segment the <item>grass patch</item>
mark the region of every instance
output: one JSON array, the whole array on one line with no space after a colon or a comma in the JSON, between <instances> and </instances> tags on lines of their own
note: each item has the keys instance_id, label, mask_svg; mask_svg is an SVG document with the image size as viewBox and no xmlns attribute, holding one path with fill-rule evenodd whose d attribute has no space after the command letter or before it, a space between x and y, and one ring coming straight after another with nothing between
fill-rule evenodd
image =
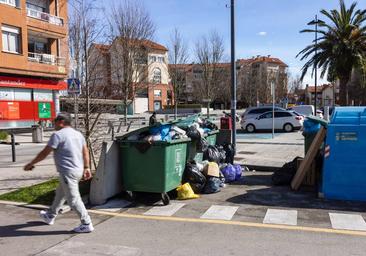
<instances>
[{"instance_id":1,"label":"grass patch","mask_svg":"<svg viewBox=\"0 0 366 256\"><path fill-rule=\"evenodd\" d=\"M4 131L0 131L0 140L6 140L9 135L8 133Z\"/></svg>"},{"instance_id":2,"label":"grass patch","mask_svg":"<svg viewBox=\"0 0 366 256\"><path fill-rule=\"evenodd\" d=\"M58 179L53 179L43 183L19 189L15 191L0 195L0 200L22 202L30 204L36 204L51 205L55 195L55 191L59 183ZM90 185L90 181L81 181L79 184L79 188L81 195L85 195L89 193Z\"/></svg>"}]
</instances>

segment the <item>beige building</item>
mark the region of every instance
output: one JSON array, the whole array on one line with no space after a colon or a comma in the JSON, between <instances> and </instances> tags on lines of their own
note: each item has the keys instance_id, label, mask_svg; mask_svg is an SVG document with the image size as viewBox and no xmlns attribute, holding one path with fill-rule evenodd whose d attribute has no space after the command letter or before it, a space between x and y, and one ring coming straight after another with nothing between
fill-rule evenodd
<instances>
[{"instance_id":1,"label":"beige building","mask_svg":"<svg viewBox=\"0 0 366 256\"><path fill-rule=\"evenodd\" d=\"M287 65L279 59L269 56L259 56L248 59L239 59L237 62L237 80L238 100L241 100L245 106L254 106L262 104L272 103L271 84L273 82L275 86L276 103L280 103L283 98L287 96Z\"/></svg>"},{"instance_id":2,"label":"beige building","mask_svg":"<svg viewBox=\"0 0 366 256\"><path fill-rule=\"evenodd\" d=\"M139 54L134 59L133 77L131 79L136 85L133 92L129 96L133 101L134 112L157 111L173 103L173 95L171 87L169 84L168 59L168 49L162 45L156 43L149 40L142 40L135 43L139 48ZM92 62L96 63L95 67L97 80L96 86L101 89L99 97L109 99L122 99L122 92L118 85L118 81L123 80L123 66L119 64L122 56L118 55L123 51L120 48L120 39L116 38L111 45L106 45L94 44L91 49L93 53Z\"/></svg>"}]
</instances>

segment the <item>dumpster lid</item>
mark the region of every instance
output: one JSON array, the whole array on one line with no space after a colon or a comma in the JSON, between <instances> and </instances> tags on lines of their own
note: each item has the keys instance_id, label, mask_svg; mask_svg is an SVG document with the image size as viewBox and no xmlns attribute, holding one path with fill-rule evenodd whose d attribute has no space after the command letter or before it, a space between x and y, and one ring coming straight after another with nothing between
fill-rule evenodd
<instances>
[{"instance_id":1,"label":"dumpster lid","mask_svg":"<svg viewBox=\"0 0 366 256\"><path fill-rule=\"evenodd\" d=\"M325 128L327 127L329 122L326 120L316 116L311 115L307 117L305 117L309 120L313 122L321 125L325 127Z\"/></svg>"},{"instance_id":2,"label":"dumpster lid","mask_svg":"<svg viewBox=\"0 0 366 256\"><path fill-rule=\"evenodd\" d=\"M336 107L332 116L330 124L340 124L359 125L366 125L366 107Z\"/></svg>"}]
</instances>

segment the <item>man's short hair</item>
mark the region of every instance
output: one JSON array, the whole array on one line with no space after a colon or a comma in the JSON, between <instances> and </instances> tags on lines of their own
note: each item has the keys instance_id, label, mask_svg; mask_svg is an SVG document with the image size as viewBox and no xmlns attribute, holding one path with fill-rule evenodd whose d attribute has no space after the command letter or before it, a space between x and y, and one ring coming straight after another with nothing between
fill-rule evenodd
<instances>
[{"instance_id":1,"label":"man's short hair","mask_svg":"<svg viewBox=\"0 0 366 256\"><path fill-rule=\"evenodd\" d=\"M58 121L64 121L64 124L67 125L71 125L71 123L72 119L70 114L68 113L67 113L64 112L60 113L56 116L55 121L55 122Z\"/></svg>"}]
</instances>

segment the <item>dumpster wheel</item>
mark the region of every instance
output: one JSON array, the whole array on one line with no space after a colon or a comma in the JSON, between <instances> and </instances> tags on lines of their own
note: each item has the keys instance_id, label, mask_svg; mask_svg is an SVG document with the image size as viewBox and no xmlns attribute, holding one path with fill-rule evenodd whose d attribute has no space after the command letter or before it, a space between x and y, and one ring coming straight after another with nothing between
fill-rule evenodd
<instances>
[{"instance_id":1,"label":"dumpster wheel","mask_svg":"<svg viewBox=\"0 0 366 256\"><path fill-rule=\"evenodd\" d=\"M165 205L169 205L170 201L170 198L168 194L166 193L162 193L161 195L163 204Z\"/></svg>"}]
</instances>

